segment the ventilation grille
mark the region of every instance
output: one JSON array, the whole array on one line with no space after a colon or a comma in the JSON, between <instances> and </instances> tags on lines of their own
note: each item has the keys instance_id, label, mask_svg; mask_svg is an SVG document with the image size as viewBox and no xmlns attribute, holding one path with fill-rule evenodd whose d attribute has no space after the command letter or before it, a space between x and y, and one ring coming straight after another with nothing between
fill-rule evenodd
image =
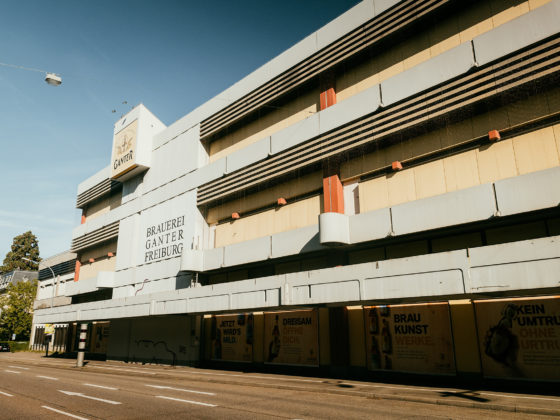
<instances>
[{"instance_id":1,"label":"ventilation grille","mask_svg":"<svg viewBox=\"0 0 560 420\"><path fill-rule=\"evenodd\" d=\"M72 240L71 252L76 252L100 244L118 236L119 230L119 221L116 222L94 231L81 236Z\"/></svg>"},{"instance_id":2,"label":"ventilation grille","mask_svg":"<svg viewBox=\"0 0 560 420\"><path fill-rule=\"evenodd\" d=\"M69 273L74 272L75 268L75 258L55 265L51 267L55 275L55 276L62 275ZM38 276L38 280L43 280L52 278L52 272L48 267L39 271Z\"/></svg>"},{"instance_id":3,"label":"ventilation grille","mask_svg":"<svg viewBox=\"0 0 560 420\"><path fill-rule=\"evenodd\" d=\"M406 0L369 21L271 80L200 123L200 135L203 140L242 118L261 107L275 100L346 59L372 46L445 4L450 3L450 0Z\"/></svg>"},{"instance_id":4,"label":"ventilation grille","mask_svg":"<svg viewBox=\"0 0 560 420\"><path fill-rule=\"evenodd\" d=\"M77 196L77 200L76 205L77 208L82 208L88 203L109 194L116 189L120 188L121 183L107 178L93 187L85 191Z\"/></svg>"},{"instance_id":5,"label":"ventilation grille","mask_svg":"<svg viewBox=\"0 0 560 420\"><path fill-rule=\"evenodd\" d=\"M486 100L560 71L560 39L557 37L546 42L475 71L357 120L280 153L265 160L198 187L198 205L207 205L283 175L287 175L299 169L319 162L331 156L336 155L379 141L388 136L441 117L468 106Z\"/></svg>"}]
</instances>

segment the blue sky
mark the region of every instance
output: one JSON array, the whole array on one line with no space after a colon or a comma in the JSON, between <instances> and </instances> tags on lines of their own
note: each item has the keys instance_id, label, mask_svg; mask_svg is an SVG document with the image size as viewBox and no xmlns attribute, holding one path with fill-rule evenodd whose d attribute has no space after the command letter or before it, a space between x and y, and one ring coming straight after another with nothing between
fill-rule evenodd
<instances>
[{"instance_id":1,"label":"blue sky","mask_svg":"<svg viewBox=\"0 0 560 420\"><path fill-rule=\"evenodd\" d=\"M62 86L54 87L45 84L43 74L0 65L0 140L2 157L0 167L0 263L8 251L14 236L31 229L38 237L42 258L67 250L70 246L72 228L79 223L79 212L75 207L77 184L110 163L113 123L131 107L141 102L168 126L289 47L356 4L358 0L295 0L127 1L58 1L4 0L0 17L0 62L60 73L63 79Z\"/></svg>"}]
</instances>

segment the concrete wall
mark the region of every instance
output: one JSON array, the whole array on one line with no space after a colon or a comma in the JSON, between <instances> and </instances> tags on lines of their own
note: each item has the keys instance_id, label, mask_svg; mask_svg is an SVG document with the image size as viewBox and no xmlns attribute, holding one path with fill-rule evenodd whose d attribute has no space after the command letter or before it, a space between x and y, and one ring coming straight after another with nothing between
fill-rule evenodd
<instances>
[{"instance_id":1,"label":"concrete wall","mask_svg":"<svg viewBox=\"0 0 560 420\"><path fill-rule=\"evenodd\" d=\"M333 303L348 304L352 302L387 301L394 299L407 299L415 301L432 300L442 296L464 299L469 296L494 292L518 294L529 289L533 291L557 287L557 274L560 267L560 236L474 248L432 254L272 276L234 282L119 298L103 301L39 310L35 311L36 323L110 319L155 315L210 313L220 311L254 310L262 308L278 308Z\"/></svg>"},{"instance_id":2,"label":"concrete wall","mask_svg":"<svg viewBox=\"0 0 560 420\"><path fill-rule=\"evenodd\" d=\"M107 359L135 362L157 363L191 365L197 363L199 359L200 325L195 316L166 316L168 317L148 318L120 319L111 321L111 332L107 354Z\"/></svg>"}]
</instances>

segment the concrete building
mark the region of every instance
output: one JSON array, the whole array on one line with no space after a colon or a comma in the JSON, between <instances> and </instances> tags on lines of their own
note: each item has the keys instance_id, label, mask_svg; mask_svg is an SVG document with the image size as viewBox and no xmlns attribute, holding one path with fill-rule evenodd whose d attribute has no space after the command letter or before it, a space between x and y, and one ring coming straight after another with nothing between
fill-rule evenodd
<instances>
[{"instance_id":1,"label":"concrete building","mask_svg":"<svg viewBox=\"0 0 560 420\"><path fill-rule=\"evenodd\" d=\"M39 309L59 307L71 304L71 298L65 295L66 289L66 283L74 281L74 271L76 258L76 254L69 251L67 251L42 260L39 265L37 296L34 305L34 312ZM71 337L71 330L68 323L55 323L54 328L54 335L49 348L57 352L65 352L68 348L68 342ZM34 350L42 350L44 346L45 323L37 323L34 314L30 340L30 348Z\"/></svg>"},{"instance_id":2,"label":"concrete building","mask_svg":"<svg viewBox=\"0 0 560 420\"><path fill-rule=\"evenodd\" d=\"M560 264L560 1L365 0L168 127L141 104L115 123L111 163L78 186L77 207L83 210L82 224L73 230L72 249L77 255L75 281L66 283L65 294L72 304L36 310L38 323L111 322L106 353L112 359L176 363L223 362L299 365L360 372L395 371L433 374L559 380L560 303L558 299Z\"/></svg>"},{"instance_id":3,"label":"concrete building","mask_svg":"<svg viewBox=\"0 0 560 420\"><path fill-rule=\"evenodd\" d=\"M5 293L7 289L10 284L15 284L22 281L28 281L37 279L38 273L33 271L17 270L12 271L0 274L0 294ZM1 307L0 312L1 314Z\"/></svg>"}]
</instances>

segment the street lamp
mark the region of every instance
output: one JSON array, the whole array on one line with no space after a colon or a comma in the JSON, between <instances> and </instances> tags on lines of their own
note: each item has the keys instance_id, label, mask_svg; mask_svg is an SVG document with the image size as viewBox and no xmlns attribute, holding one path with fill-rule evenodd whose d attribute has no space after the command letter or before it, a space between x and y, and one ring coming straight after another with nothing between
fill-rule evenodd
<instances>
[{"instance_id":1,"label":"street lamp","mask_svg":"<svg viewBox=\"0 0 560 420\"><path fill-rule=\"evenodd\" d=\"M46 83L52 86L57 86L61 85L62 81L61 76L55 73L49 72L39 69L32 68L0 62L0 65L8 67L16 68L36 72L45 73L45 79L44 79Z\"/></svg>"},{"instance_id":2,"label":"street lamp","mask_svg":"<svg viewBox=\"0 0 560 420\"><path fill-rule=\"evenodd\" d=\"M53 279L52 284L53 290L52 288L51 305L51 309L53 306L55 290L55 279L56 277L54 272L50 266L47 266L47 268L51 271ZM39 265L39 262L23 257L21 259L31 262L35 264ZM58 287L58 280L56 286Z\"/></svg>"}]
</instances>

